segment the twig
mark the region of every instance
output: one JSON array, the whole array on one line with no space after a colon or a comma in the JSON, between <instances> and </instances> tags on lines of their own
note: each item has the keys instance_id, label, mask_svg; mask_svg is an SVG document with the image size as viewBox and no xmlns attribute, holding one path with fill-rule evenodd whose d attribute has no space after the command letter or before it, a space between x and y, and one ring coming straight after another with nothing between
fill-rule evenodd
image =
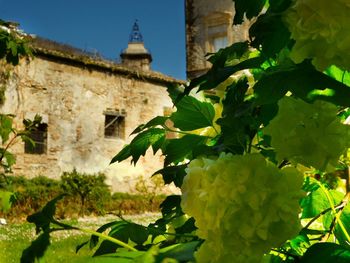
<instances>
[{"instance_id":1,"label":"twig","mask_svg":"<svg viewBox=\"0 0 350 263\"><path fill-rule=\"evenodd\" d=\"M312 224L320 217L330 211L332 211L332 208L330 207L324 210L313 218L305 225L304 229L308 229L310 226ZM341 201L338 205L333 208L337 209L344 208L347 203L348 202Z\"/></svg>"}]
</instances>

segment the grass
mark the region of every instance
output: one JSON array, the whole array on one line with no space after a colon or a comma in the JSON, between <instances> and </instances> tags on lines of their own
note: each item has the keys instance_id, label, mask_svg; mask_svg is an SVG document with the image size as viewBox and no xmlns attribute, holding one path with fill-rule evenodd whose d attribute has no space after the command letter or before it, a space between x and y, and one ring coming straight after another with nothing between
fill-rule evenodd
<instances>
[{"instance_id":1,"label":"grass","mask_svg":"<svg viewBox=\"0 0 350 263\"><path fill-rule=\"evenodd\" d=\"M43 258L38 261L40 263L63 263L67 262L72 263L94 263L100 260L91 257L92 253L88 247L83 247L76 255L75 250L76 246L88 240L90 236L86 234L76 231L60 231L52 234L51 244L45 253ZM0 263L19 263L23 250L30 245L31 241L35 239L35 228L33 224L25 223L19 224L11 224L4 226L0 226ZM115 220L115 217L107 216L109 217L93 218L85 218L78 220L65 222L73 225L94 230L105 223ZM158 214L148 214L125 217L128 219L141 224L147 224L157 218Z\"/></svg>"}]
</instances>

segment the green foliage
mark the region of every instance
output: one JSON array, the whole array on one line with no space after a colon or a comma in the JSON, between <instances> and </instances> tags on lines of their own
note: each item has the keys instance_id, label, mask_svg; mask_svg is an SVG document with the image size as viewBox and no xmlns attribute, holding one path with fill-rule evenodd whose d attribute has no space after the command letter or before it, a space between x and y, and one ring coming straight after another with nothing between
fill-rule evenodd
<instances>
[{"instance_id":1,"label":"green foliage","mask_svg":"<svg viewBox=\"0 0 350 263\"><path fill-rule=\"evenodd\" d=\"M210 126L214 125L212 124L215 115L215 111L211 103L198 101L196 98L188 96L181 99L176 105L177 111L172 114L170 118L173 122L175 127L183 131L189 131Z\"/></svg>"},{"instance_id":2,"label":"green foliage","mask_svg":"<svg viewBox=\"0 0 350 263\"><path fill-rule=\"evenodd\" d=\"M47 203L47 200L50 200L64 192L61 186L62 184L61 180L56 180L43 176L37 176L32 178L28 178L24 176L15 176L7 175L5 179L0 177L0 196L1 202L10 200L12 205L10 210L3 209L0 213L0 217L4 216L10 221L20 221L28 215L37 211ZM158 182L157 185L151 185L147 190L132 194L128 193L110 193L109 189L95 187L93 192L90 194L85 203L85 215L103 215L108 212L120 214L135 214L147 212L154 212L158 210L160 203L166 198L162 195L159 195L160 184ZM80 197L75 195L70 195L65 197L62 201L57 204L57 217L61 219L68 218L75 218L81 213L80 204ZM9 203L5 203L3 208L8 208Z\"/></svg>"},{"instance_id":3,"label":"green foliage","mask_svg":"<svg viewBox=\"0 0 350 263\"><path fill-rule=\"evenodd\" d=\"M8 212L10 210L11 206L11 205L14 201L14 194L15 193L11 192L0 190L0 211L4 212Z\"/></svg>"},{"instance_id":4,"label":"green foliage","mask_svg":"<svg viewBox=\"0 0 350 263\"><path fill-rule=\"evenodd\" d=\"M249 19L255 17L260 13L266 2L266 0L236 0L235 2L234 0L236 15L235 13L234 22L235 24L239 24L243 22L244 14Z\"/></svg>"},{"instance_id":5,"label":"green foliage","mask_svg":"<svg viewBox=\"0 0 350 263\"><path fill-rule=\"evenodd\" d=\"M56 204L59 200L63 198L63 194L49 201L40 211L27 217L27 221L35 224L37 234L41 233L38 238L33 241L28 248L23 251L21 259L21 263L34 263L36 259L38 259L42 257L50 244L50 234L53 230L50 227L51 223L55 221L54 217L56 209Z\"/></svg>"},{"instance_id":6,"label":"green foliage","mask_svg":"<svg viewBox=\"0 0 350 263\"><path fill-rule=\"evenodd\" d=\"M208 61L214 65L204 74L183 87L169 87L168 91L176 109L169 117L158 116L134 129L134 139L115 156L111 162L120 162L129 158L135 164L151 147L154 153L161 151L165 157L164 167L157 172L163 176L165 183L172 183L181 188L182 196L168 196L161 205L162 217L146 227L130 222L113 222L98 229L86 243L95 249L102 262L112 260L116 262L209 262L231 262L264 263L331 262L349 262L349 195L331 187L336 185L331 177L337 173L337 169L348 170L346 156L342 157L343 163L339 164L339 157L347 151L350 127L342 123L349 115L350 83L348 69L348 38L343 44L339 41L348 29L348 15L350 9L345 0L336 0L331 3L311 1L320 8L317 12L332 20L338 27L329 26L321 16L298 11L313 10L308 2L296 0L236 0L234 24L242 23L245 16L249 19L257 16L249 31L249 41L234 44L208 56ZM327 6L345 16L329 16ZM302 173L306 177L303 189L307 196L301 195ZM349 173L345 177L346 191L350 189ZM312 30L305 32L302 21ZM211 96L204 97L203 91L210 92ZM166 136L169 132L176 133L174 137Z\"/></svg>"},{"instance_id":7,"label":"green foliage","mask_svg":"<svg viewBox=\"0 0 350 263\"><path fill-rule=\"evenodd\" d=\"M0 19L0 60L4 58L6 59L7 63L10 63L14 65L18 65L20 57L32 56L32 52L29 43L28 37L19 31L13 23L7 22Z\"/></svg>"},{"instance_id":8,"label":"green foliage","mask_svg":"<svg viewBox=\"0 0 350 263\"><path fill-rule=\"evenodd\" d=\"M75 168L72 172L64 172L61 177L61 185L63 192L67 194L72 196L76 196L80 198L81 210L80 214L84 216L86 203L88 199L93 198L95 205L99 206L103 206L102 202L107 200L110 196L110 192L108 186L105 182L106 178L104 174L93 174L91 175L83 173L79 173Z\"/></svg>"},{"instance_id":9,"label":"green foliage","mask_svg":"<svg viewBox=\"0 0 350 263\"><path fill-rule=\"evenodd\" d=\"M230 253L243 242L246 250L251 239L252 248L244 256L241 248L235 257L237 262L257 262L268 249L261 247L263 243L269 247L281 246L265 258L266 262L314 262L308 251L314 251L315 242L334 236L345 247L350 240L347 233L348 211L343 194L337 190L326 190L328 183L321 187L317 181L305 185L306 196L301 200L302 218L309 221L295 238L290 235L272 245L266 244L273 241L274 234L265 240L259 228L268 222L260 218L265 210L275 223L277 216L268 208L256 208L254 213L247 215L248 211L260 200L270 200L265 192L279 180L268 179L269 185L262 183L259 190L251 192L247 189L264 178L261 166L248 181L246 172L256 166L237 160L237 167L229 169L234 163L235 157L225 163L220 163L222 152L248 156L253 152L258 152L278 166L271 176L286 165L292 165L304 172L317 168L322 175L326 173L331 177L337 166L339 157L347 147L349 128L341 123L337 116L340 108L345 114L349 106L350 88L347 72L332 65L323 73L312 64L310 58L296 63L290 52L295 42L283 15L291 8L292 0L253 1L235 1L236 14L234 24L243 23L243 17L251 18L258 16L249 31L250 41L235 44L209 55L208 59L213 65L207 73L193 80L182 90L177 87L168 88L169 94L177 110L168 118L174 123L174 129L166 126L167 117L156 117L133 132L142 138L153 132L151 128L178 132L178 138L166 138L161 142L154 140L141 145L133 141L111 161L119 162L155 146L160 149L165 157L164 168L155 173L161 173L166 184L173 182L182 189L183 195L166 199L162 206L163 217L153 225L159 230L166 231L170 225L184 216L180 204L191 217L175 232L184 235L196 231L196 235L205 240L194 257L200 262L229 262L233 257ZM289 203L298 214L298 200L292 201L282 183L276 188L282 193L278 200L287 214L294 210L286 208ZM192 95L194 90L199 91L211 90L215 95L201 101ZM272 227L279 235L293 226L285 213L281 215L287 226ZM223 110L219 119L214 121L215 112L211 106L214 102L222 105ZM217 131L217 136L207 136L205 130L197 132L193 130L211 127ZM296 187L296 173L289 172L287 185ZM229 221L228 209L233 209L237 214ZM245 227L244 223L252 218L260 220ZM248 186L239 188L239 182L249 182ZM314 229L315 222L321 222L321 229ZM237 244L232 241L233 237L241 235ZM223 180L226 169L233 172ZM284 101L289 101L292 107L283 107ZM249 202L240 210L234 208L245 203ZM239 194L233 196L232 189L238 189ZM266 194L254 199L255 193ZM206 165L196 166L201 159ZM218 219L216 224L214 219L224 215L224 219ZM247 74L241 70L249 70L252 75ZM233 81L227 80L237 73ZM239 234L230 233L237 230ZM258 242L261 237L265 241ZM282 114L284 119L280 122Z\"/></svg>"},{"instance_id":10,"label":"green foliage","mask_svg":"<svg viewBox=\"0 0 350 263\"><path fill-rule=\"evenodd\" d=\"M14 116L6 114L0 114L0 142L1 140L0 149L0 167L3 169L0 171L0 175L6 184L6 174L11 172L11 168L16 162L15 156L9 151L11 147L15 144L17 139L20 138L24 141L31 141L28 135L29 135L31 131L37 128L41 121L41 117L37 115L33 121L29 120L24 120L24 129L22 130L15 129L13 126L13 120ZM0 188L1 195L0 196L0 211L4 211L4 212L9 210L14 200L15 200L14 193L4 190L3 191L4 185Z\"/></svg>"}]
</instances>

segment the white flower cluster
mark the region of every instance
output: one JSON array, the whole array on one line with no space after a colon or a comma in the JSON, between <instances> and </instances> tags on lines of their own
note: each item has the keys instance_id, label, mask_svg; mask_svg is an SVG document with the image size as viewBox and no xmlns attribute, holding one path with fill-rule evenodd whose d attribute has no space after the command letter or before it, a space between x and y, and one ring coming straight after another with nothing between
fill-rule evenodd
<instances>
[{"instance_id":1,"label":"white flower cluster","mask_svg":"<svg viewBox=\"0 0 350 263\"><path fill-rule=\"evenodd\" d=\"M292 37L296 42L292 50L291 57L297 64L307 58L313 59L313 63L318 69L322 71L330 65L336 65L345 70L350 70L350 54L349 50L350 44L350 0L294 0L293 4L286 12L285 17L285 21L292 35Z\"/></svg>"},{"instance_id":2,"label":"white flower cluster","mask_svg":"<svg viewBox=\"0 0 350 263\"><path fill-rule=\"evenodd\" d=\"M323 101L316 101L311 104L295 98L289 97L285 97L278 102L279 110L277 115L264 130L264 133L271 136L271 145L276 151L278 161L286 159L294 163L298 163L324 171L326 170L331 171L338 163L339 158L346 150L350 145L350 126L341 123L341 120L337 116L337 107L333 104Z\"/></svg>"},{"instance_id":3,"label":"white flower cluster","mask_svg":"<svg viewBox=\"0 0 350 263\"><path fill-rule=\"evenodd\" d=\"M187 168L187 173L182 186L182 201L181 205L185 213L195 218L198 236L206 240L195 254L196 261L202 263L224 263L228 262L243 263L259 263L264 255L272 248L280 245L285 241L297 234L301 227L298 218L300 210L298 202L303 195L301 190L303 175L293 167L287 167L281 170L271 163L267 162L265 158L259 154L235 155L222 153L217 159L199 158L192 161Z\"/></svg>"}]
</instances>

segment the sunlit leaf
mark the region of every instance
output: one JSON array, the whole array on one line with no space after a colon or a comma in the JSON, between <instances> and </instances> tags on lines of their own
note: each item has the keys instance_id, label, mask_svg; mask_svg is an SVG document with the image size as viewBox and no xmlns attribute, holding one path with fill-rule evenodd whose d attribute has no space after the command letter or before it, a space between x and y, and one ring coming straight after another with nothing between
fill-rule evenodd
<instances>
[{"instance_id":1,"label":"sunlit leaf","mask_svg":"<svg viewBox=\"0 0 350 263\"><path fill-rule=\"evenodd\" d=\"M208 102L202 102L191 96L184 96L176 105L177 111L172 114L170 118L173 122L175 127L180 129L183 131L189 131L210 126L214 125L213 124L213 120L215 115L215 111L213 105Z\"/></svg>"}]
</instances>

